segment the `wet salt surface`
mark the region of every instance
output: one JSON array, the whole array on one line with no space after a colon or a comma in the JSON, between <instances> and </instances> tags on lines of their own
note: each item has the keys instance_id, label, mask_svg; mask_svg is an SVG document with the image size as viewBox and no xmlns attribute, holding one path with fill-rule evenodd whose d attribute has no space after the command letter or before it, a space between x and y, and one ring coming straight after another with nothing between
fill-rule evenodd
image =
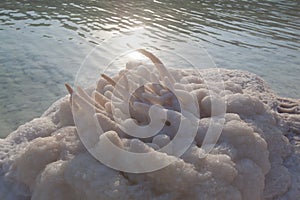
<instances>
[{"instance_id":1,"label":"wet salt surface","mask_svg":"<svg viewBox=\"0 0 300 200\"><path fill-rule=\"evenodd\" d=\"M66 94L63 84L67 82L73 83L77 71L86 55L98 44L109 37L139 27L144 27L143 37L148 38L149 46L177 51L197 56L197 52L190 52L185 49L180 49L180 45L175 46L174 43L186 43L202 45L214 59L218 67L251 71L263 77L273 89L283 96L300 98L299 88L300 84L300 58L299 54L300 42L300 5L299 1L253 1L249 2L233 1L191 1L183 3L170 1L139 2L99 1L92 2L80 1L76 3L48 1L33 2L22 0L9 1L5 0L0 2L0 124L1 129L0 136L4 136L25 122L40 115L51 103ZM162 41L168 41L168 46L162 46ZM107 49L106 53L117 50Z\"/></svg>"}]
</instances>

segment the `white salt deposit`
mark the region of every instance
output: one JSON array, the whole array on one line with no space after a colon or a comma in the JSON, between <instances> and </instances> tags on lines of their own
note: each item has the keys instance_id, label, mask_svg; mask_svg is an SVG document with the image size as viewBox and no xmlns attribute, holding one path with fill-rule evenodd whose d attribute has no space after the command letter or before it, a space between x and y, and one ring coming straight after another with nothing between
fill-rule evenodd
<instances>
[{"instance_id":1,"label":"white salt deposit","mask_svg":"<svg viewBox=\"0 0 300 200\"><path fill-rule=\"evenodd\" d=\"M227 105L227 110L225 116L225 123L220 137L213 149L206 157L201 146L210 122L211 114L210 106L212 99L205 85L193 70L171 70L174 77L189 80L192 91L188 91L197 96L201 114L194 143L188 149L180 158L157 152L156 157L158 162L173 157L174 162L162 169L152 172L137 174L118 171L107 167L89 154L78 137L73 118L68 96L56 102L39 118L25 124L9 135L6 139L0 140L0 199L7 200L48 200L53 199L60 200L131 199L151 199L161 200L192 199L265 200L273 199L288 200L300 199L300 124L299 101L290 99L282 99L273 94L259 77L251 73L234 70L220 70L226 88L219 96ZM151 152L166 145L174 137L171 130L176 129L172 119L160 134L151 139L140 140L126 137L120 128L103 111L111 112L111 108L107 103L111 96L110 91L113 85L107 78L103 78L98 82L97 93L98 102L103 102L103 110L96 116L105 132L114 144L129 151L136 152ZM156 102L166 102L167 95L161 94L161 96L149 97ZM213 77L214 69L200 71L203 77L207 74ZM137 69L137 74L149 70L146 65ZM177 112L176 101L164 106L172 106L173 112ZM162 91L158 85L152 85L152 90ZM136 116L146 120L147 116L140 113ZM88 133L89 127L87 123L85 128ZM82 90L81 96L85 94ZM79 104L84 108L84 104Z\"/></svg>"}]
</instances>

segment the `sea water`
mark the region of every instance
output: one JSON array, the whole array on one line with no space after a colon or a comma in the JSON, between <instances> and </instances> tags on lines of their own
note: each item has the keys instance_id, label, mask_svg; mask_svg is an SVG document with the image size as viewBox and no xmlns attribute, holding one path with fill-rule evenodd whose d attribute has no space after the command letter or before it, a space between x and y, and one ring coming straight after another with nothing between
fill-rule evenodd
<instances>
[{"instance_id":1,"label":"sea water","mask_svg":"<svg viewBox=\"0 0 300 200\"><path fill-rule=\"evenodd\" d=\"M269 83L270 87L282 96L296 98L300 98L300 2L296 0L282 1L277 0L247 1L232 0L228 1L215 0L189 1L156 0L152 1L76 1L76 3L67 0L57 1L0 0L0 136L4 137L23 123L41 115L44 110L56 100L67 94L63 86L65 82L73 83L77 72L88 54L98 45L109 38L123 36L138 29L143 29L140 39L145 37L145 44L154 48L167 50L176 52L181 55L198 56L198 52L192 49L181 49L181 44L197 45L203 47L214 60L217 67L233 69L241 69L256 73ZM102 48L101 56L121 52L118 48ZM103 64L100 59L99 65Z\"/></svg>"}]
</instances>

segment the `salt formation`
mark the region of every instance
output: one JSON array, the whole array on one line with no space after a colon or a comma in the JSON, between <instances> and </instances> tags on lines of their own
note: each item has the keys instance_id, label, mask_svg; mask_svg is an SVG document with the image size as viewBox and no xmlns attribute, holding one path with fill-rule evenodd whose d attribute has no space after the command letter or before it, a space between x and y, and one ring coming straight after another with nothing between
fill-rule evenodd
<instances>
[{"instance_id":1,"label":"salt formation","mask_svg":"<svg viewBox=\"0 0 300 200\"><path fill-rule=\"evenodd\" d=\"M174 162L162 169L152 172L135 174L111 169L97 160L88 152L78 136L75 126L72 112L82 112L86 109L96 109L98 121L104 130L104 134L115 144L128 151L137 152L152 152L167 145L178 128L176 117L181 115L181 109L174 95L164 85L148 84L138 90L131 98L130 114L141 126L149 123L147 104L141 104L145 101L154 104L158 103L173 114L165 123L161 132L155 136L143 139L129 137L112 117L113 109L109 103L116 83L125 70L111 78L103 74L95 89L84 90L80 88L75 93L71 87L67 86L71 95L65 97L56 102L40 117L21 126L5 139L0 140L0 199L7 200L43 200L110 199L148 199L165 200L188 199L268 200L273 199L300 199L300 120L299 101L277 97L258 76L243 71L219 69L200 70L202 77L210 77L213 81L215 74L221 74L225 87L224 91L215 90L213 95L208 89L206 84L195 70L170 70L170 74L162 69L153 77L154 66L140 63L132 63L127 66L133 76L141 76L150 80L160 80L165 77L169 77L169 87L173 82L188 81L188 86L177 85L176 87L186 89L185 93L196 95L199 106L200 113L195 140L184 154L179 158L163 153L157 152L157 159L161 161L172 158ZM219 114L213 112L211 108L212 101L226 102L227 110L224 116L225 120L221 135L213 149L205 156L205 151L201 147L212 117ZM160 62L153 55L142 52L156 63ZM75 108L71 110L70 97ZM128 81L124 86L136 83ZM97 145L97 139L89 144ZM86 132L91 131L86 123ZM122 115L121 111L117 114Z\"/></svg>"}]
</instances>

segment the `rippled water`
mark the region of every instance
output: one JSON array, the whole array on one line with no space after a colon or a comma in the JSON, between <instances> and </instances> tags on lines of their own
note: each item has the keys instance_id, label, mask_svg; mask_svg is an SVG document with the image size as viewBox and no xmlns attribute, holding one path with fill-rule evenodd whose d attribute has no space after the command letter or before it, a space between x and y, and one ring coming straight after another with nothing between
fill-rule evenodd
<instances>
[{"instance_id":1,"label":"rippled water","mask_svg":"<svg viewBox=\"0 0 300 200\"><path fill-rule=\"evenodd\" d=\"M21 124L41 114L53 101L66 94L63 83L72 81L84 58L94 47L105 39L115 35L121 35L138 27L143 27L143 36L151 46L173 50L197 56L197 52L191 52L187 49L180 51L180 43L203 46L214 59L218 67L247 70L262 76L279 95L300 98L300 0L287 0L283 1L275 0L238 0L166 1L78 1L71 1L65 0L57 1L1 0L0 5L0 111L0 135L4 136ZM107 54L114 49L107 49Z\"/></svg>"}]
</instances>

